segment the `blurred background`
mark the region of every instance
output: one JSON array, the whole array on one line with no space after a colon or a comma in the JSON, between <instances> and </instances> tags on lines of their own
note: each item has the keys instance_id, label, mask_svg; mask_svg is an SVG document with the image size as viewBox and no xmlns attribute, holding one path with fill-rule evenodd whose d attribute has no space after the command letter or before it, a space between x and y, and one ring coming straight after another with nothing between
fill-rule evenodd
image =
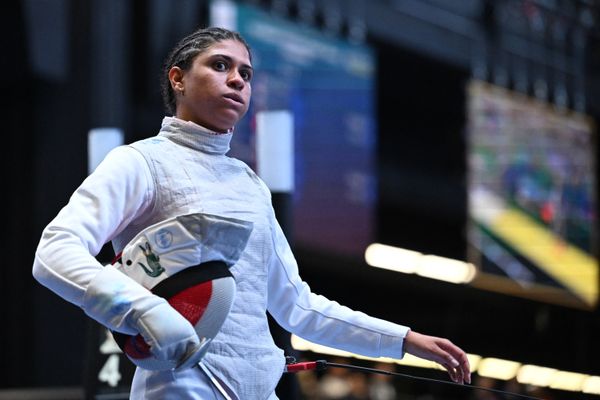
<instances>
[{"instance_id":1,"label":"blurred background","mask_svg":"<svg viewBox=\"0 0 600 400\"><path fill-rule=\"evenodd\" d=\"M200 26L219 25L240 31L252 48L255 74L251 109L236 131L231 153L257 169L256 116L263 112L283 110L292 117L294 137L293 190L274 194L275 204L300 265L300 272L313 291L371 315L406 325L420 332L449 338L470 353L474 384L549 399L600 399L600 331L597 217L597 121L600 114L600 4L594 0L271 0L237 1L181 0L24 0L3 2L0 24L3 54L0 62L4 132L2 168L8 225L2 229L0 399L125 399L132 371L104 331L79 310L36 283L31 276L32 259L41 232L93 167L88 139L91 130L106 127L127 143L157 134L164 114L158 84L162 60L177 40ZM332 368L286 376L278 390L281 399L507 399L512 397L441 384ZM322 359L445 380L445 373L408 356L405 360L370 360L320 347L284 333L273 323L273 332L281 346L299 360ZM108 245L97 258L109 262L112 251Z\"/></svg>"}]
</instances>

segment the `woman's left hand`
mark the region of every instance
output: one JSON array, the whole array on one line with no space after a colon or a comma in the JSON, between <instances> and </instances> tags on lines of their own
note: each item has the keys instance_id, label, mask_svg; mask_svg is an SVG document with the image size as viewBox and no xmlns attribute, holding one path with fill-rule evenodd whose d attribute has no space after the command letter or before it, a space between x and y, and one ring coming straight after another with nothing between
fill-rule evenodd
<instances>
[{"instance_id":1,"label":"woman's left hand","mask_svg":"<svg viewBox=\"0 0 600 400\"><path fill-rule=\"evenodd\" d=\"M448 372L453 382L460 383L471 383L470 365L466 353L447 339L425 335L413 331L409 331L404 340L404 346L405 352L421 358L436 362L443 366Z\"/></svg>"}]
</instances>

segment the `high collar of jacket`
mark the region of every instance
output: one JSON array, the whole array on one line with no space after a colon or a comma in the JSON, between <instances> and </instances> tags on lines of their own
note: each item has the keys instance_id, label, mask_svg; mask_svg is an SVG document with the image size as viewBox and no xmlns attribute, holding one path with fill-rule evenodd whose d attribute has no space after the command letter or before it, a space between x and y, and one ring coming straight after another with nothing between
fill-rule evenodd
<instances>
[{"instance_id":1,"label":"high collar of jacket","mask_svg":"<svg viewBox=\"0 0 600 400\"><path fill-rule=\"evenodd\" d=\"M230 149L230 144L233 132L223 133L219 133L211 131L193 122L183 120L173 117L164 117L159 136L163 136L178 144L207 153L225 155Z\"/></svg>"}]
</instances>

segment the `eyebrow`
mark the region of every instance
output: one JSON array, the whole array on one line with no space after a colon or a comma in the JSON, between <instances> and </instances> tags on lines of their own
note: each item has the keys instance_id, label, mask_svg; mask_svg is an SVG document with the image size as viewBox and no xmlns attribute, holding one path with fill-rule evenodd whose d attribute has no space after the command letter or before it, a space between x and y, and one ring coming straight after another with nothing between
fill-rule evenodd
<instances>
[{"instance_id":1,"label":"eyebrow","mask_svg":"<svg viewBox=\"0 0 600 400\"><path fill-rule=\"evenodd\" d=\"M232 62L233 60L233 58L229 56L224 54L217 53L215 54L210 55L209 59L218 58L223 58L227 60L228 62ZM242 62L242 67L249 69L253 71L253 67L250 65L243 63Z\"/></svg>"}]
</instances>

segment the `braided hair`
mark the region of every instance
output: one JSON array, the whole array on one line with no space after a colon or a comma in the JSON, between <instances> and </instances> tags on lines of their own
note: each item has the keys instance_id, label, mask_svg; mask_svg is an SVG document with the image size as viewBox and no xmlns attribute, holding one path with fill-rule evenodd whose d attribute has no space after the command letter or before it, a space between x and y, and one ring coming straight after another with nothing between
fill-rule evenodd
<instances>
[{"instance_id":1,"label":"braided hair","mask_svg":"<svg viewBox=\"0 0 600 400\"><path fill-rule=\"evenodd\" d=\"M244 44L251 58L250 47L240 34L237 32L217 27L210 27L197 30L179 41L169 54L164 63L161 78L161 92L166 111L175 116L176 108L176 104L175 95L169 79L169 72L175 65L184 71L188 71L191 67L194 59L198 54L202 53L216 43L227 40L234 40Z\"/></svg>"}]
</instances>

